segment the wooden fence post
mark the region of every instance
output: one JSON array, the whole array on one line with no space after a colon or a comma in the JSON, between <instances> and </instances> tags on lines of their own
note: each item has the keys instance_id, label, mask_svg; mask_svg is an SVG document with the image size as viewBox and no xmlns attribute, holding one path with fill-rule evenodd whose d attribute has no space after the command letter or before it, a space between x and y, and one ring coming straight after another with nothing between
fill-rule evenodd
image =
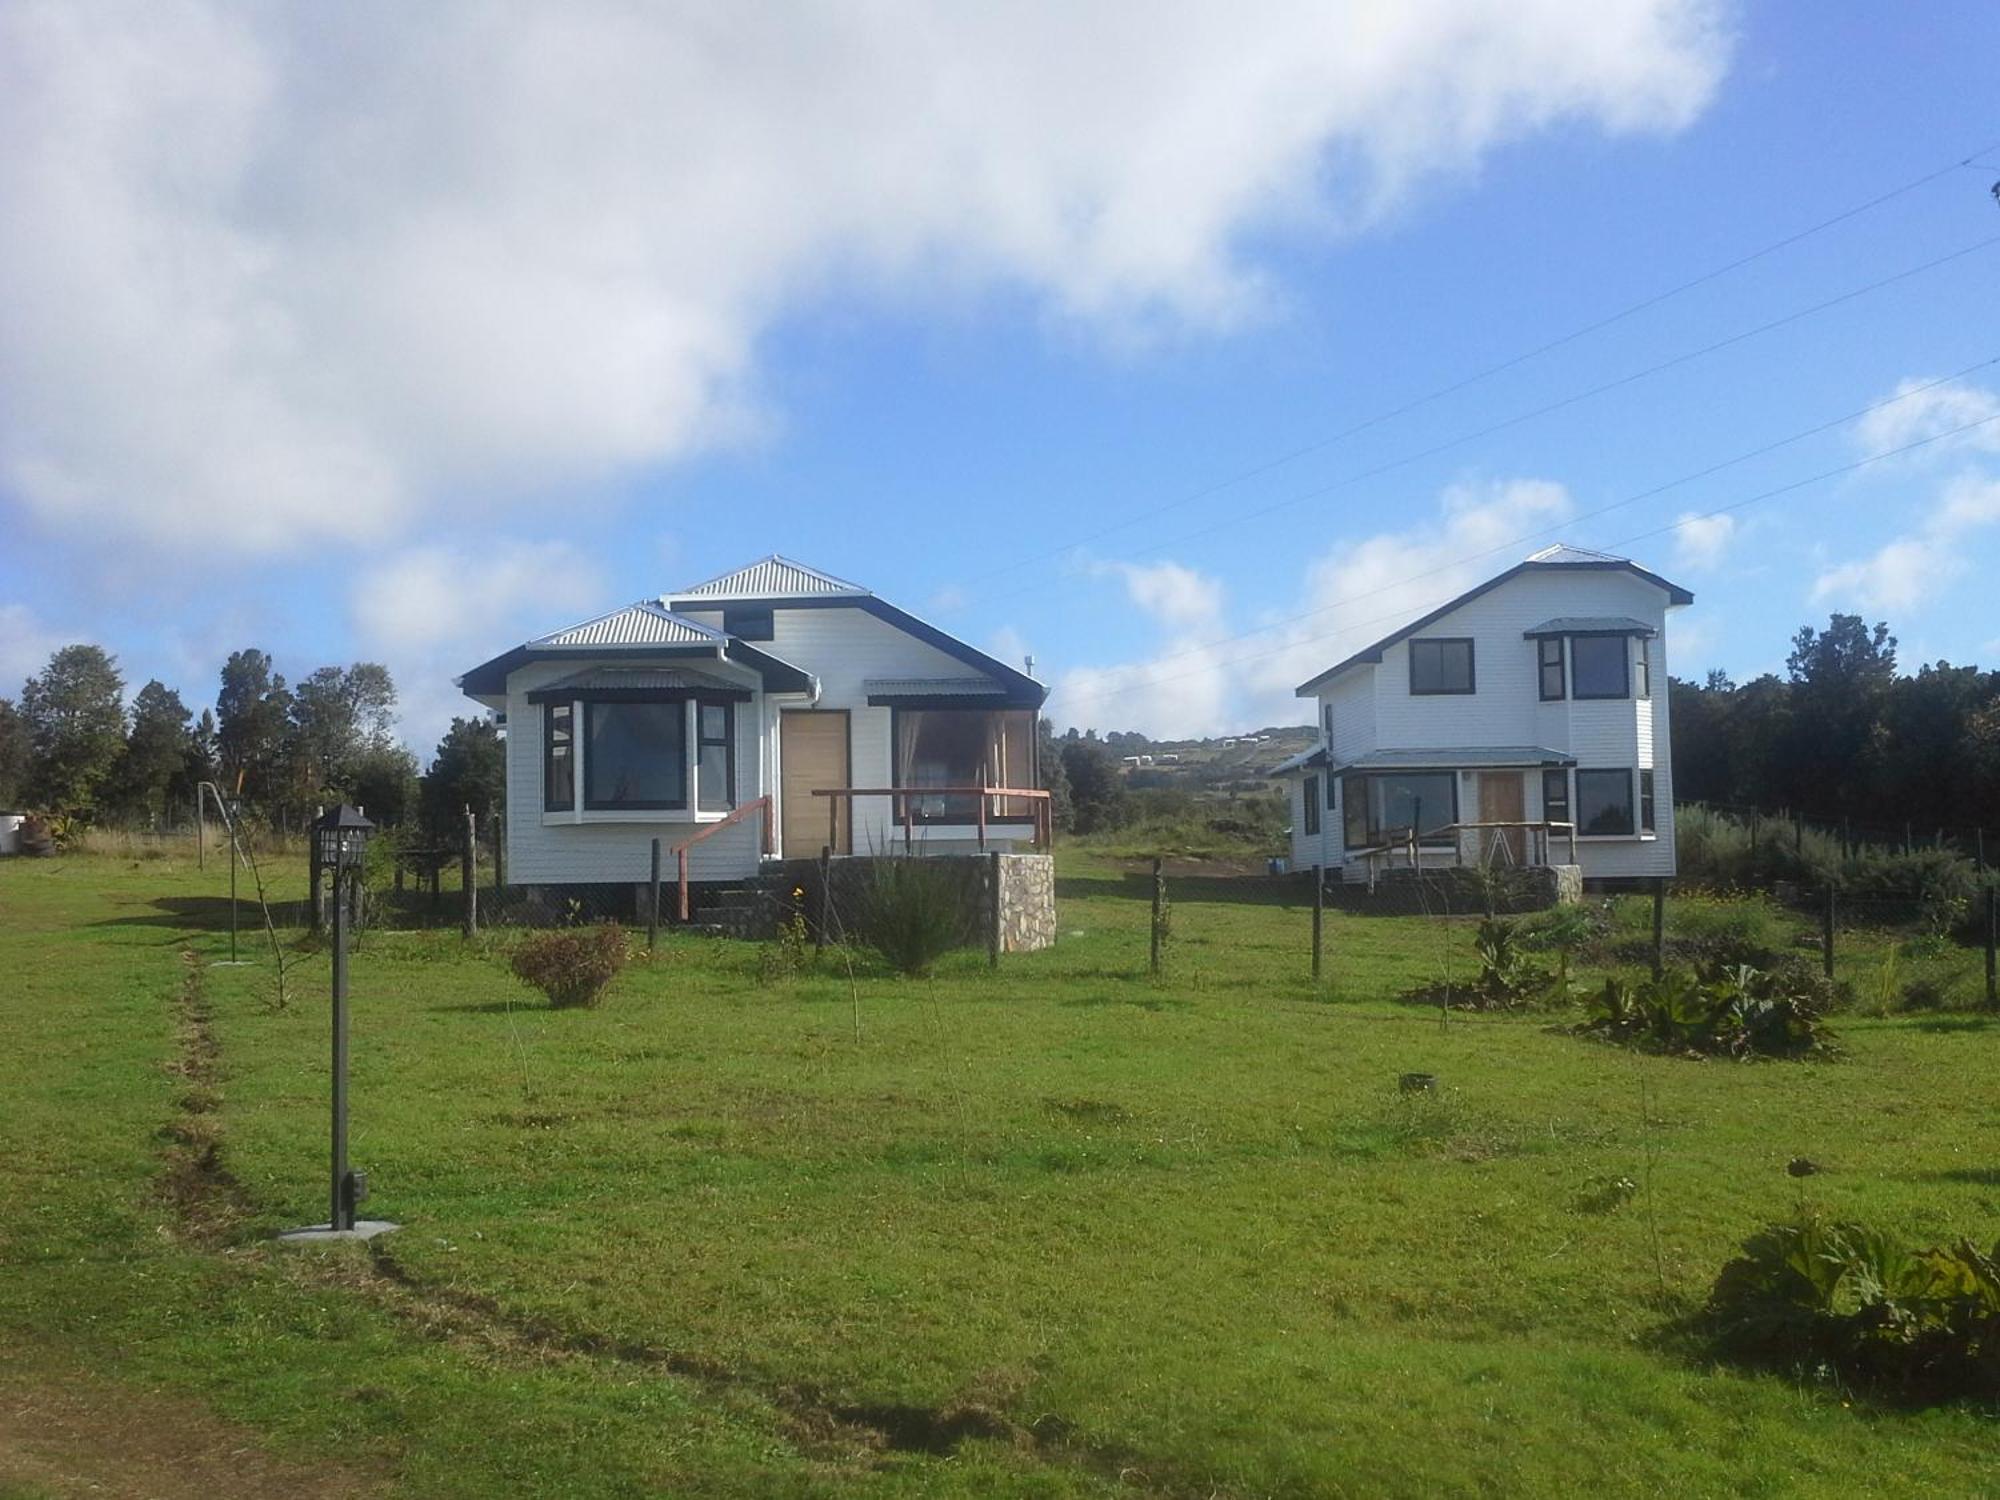
<instances>
[{"instance_id":1,"label":"wooden fence post","mask_svg":"<svg viewBox=\"0 0 2000 1500\"><path fill-rule=\"evenodd\" d=\"M1822 935L1823 967L1825 976L1829 981L1834 978L1835 968L1836 888L1830 880L1826 887L1822 921Z\"/></svg>"},{"instance_id":2,"label":"wooden fence post","mask_svg":"<svg viewBox=\"0 0 2000 1500\"><path fill-rule=\"evenodd\" d=\"M1160 973L1161 959L1160 927L1164 892L1164 881L1161 858L1155 857L1152 864L1151 920L1150 927L1150 972L1156 976Z\"/></svg>"},{"instance_id":3,"label":"wooden fence post","mask_svg":"<svg viewBox=\"0 0 2000 1500\"><path fill-rule=\"evenodd\" d=\"M1665 877L1653 878L1653 910L1651 972L1655 980L1661 978L1664 971L1665 937L1666 885Z\"/></svg>"},{"instance_id":4,"label":"wooden fence post","mask_svg":"<svg viewBox=\"0 0 2000 1500\"><path fill-rule=\"evenodd\" d=\"M461 856L463 895L463 936L468 939L475 937L478 929L476 868L477 848L476 815L467 807L465 814Z\"/></svg>"},{"instance_id":5,"label":"wooden fence post","mask_svg":"<svg viewBox=\"0 0 2000 1500\"><path fill-rule=\"evenodd\" d=\"M1996 971L1996 950L2000 948L2000 888L1989 884L1985 891L1985 922L1984 945L1986 1002L1989 1009L2000 1008L2000 971Z\"/></svg>"},{"instance_id":6,"label":"wooden fence post","mask_svg":"<svg viewBox=\"0 0 2000 1500\"><path fill-rule=\"evenodd\" d=\"M1324 910L1323 867L1316 863L1312 868L1313 891L1312 912L1312 938L1311 971L1315 987L1321 981L1323 966L1323 932Z\"/></svg>"},{"instance_id":7,"label":"wooden fence post","mask_svg":"<svg viewBox=\"0 0 2000 1500\"><path fill-rule=\"evenodd\" d=\"M648 946L649 952L656 948L659 923L662 856L662 844L660 838L651 839L648 912Z\"/></svg>"},{"instance_id":8,"label":"wooden fence post","mask_svg":"<svg viewBox=\"0 0 2000 1500\"><path fill-rule=\"evenodd\" d=\"M832 845L823 845L819 858L818 920L815 926L815 948L822 950L827 947L832 905L831 878Z\"/></svg>"},{"instance_id":9,"label":"wooden fence post","mask_svg":"<svg viewBox=\"0 0 2000 1500\"><path fill-rule=\"evenodd\" d=\"M1001 851L995 850L987 854L989 893L988 934L989 968L999 969L1003 943L1002 856Z\"/></svg>"}]
</instances>

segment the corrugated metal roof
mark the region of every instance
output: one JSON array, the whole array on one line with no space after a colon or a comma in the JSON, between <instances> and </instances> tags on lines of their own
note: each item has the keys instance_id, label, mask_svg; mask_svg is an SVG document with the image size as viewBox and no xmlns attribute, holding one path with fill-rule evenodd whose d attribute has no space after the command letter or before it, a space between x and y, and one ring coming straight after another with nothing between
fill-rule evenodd
<instances>
[{"instance_id":1,"label":"corrugated metal roof","mask_svg":"<svg viewBox=\"0 0 2000 1500\"><path fill-rule=\"evenodd\" d=\"M1269 773L1272 776L1287 774L1293 771L1326 764L1327 758L1325 747L1316 747L1292 756L1274 766Z\"/></svg>"},{"instance_id":2,"label":"corrugated metal roof","mask_svg":"<svg viewBox=\"0 0 2000 1500\"><path fill-rule=\"evenodd\" d=\"M925 679L905 678L865 678L863 685L865 694L870 697L1004 697L1007 690L1004 685L988 678L961 677Z\"/></svg>"},{"instance_id":3,"label":"corrugated metal roof","mask_svg":"<svg viewBox=\"0 0 2000 1500\"><path fill-rule=\"evenodd\" d=\"M534 690L529 696L593 690L671 690L701 692L709 691L747 694L752 690L744 684L689 668L651 666L647 667L595 667L561 678Z\"/></svg>"},{"instance_id":4,"label":"corrugated metal roof","mask_svg":"<svg viewBox=\"0 0 2000 1500\"><path fill-rule=\"evenodd\" d=\"M1652 636L1658 633L1656 628L1642 621L1629 617L1557 617L1524 631L1524 638L1579 634L1614 634Z\"/></svg>"},{"instance_id":5,"label":"corrugated metal roof","mask_svg":"<svg viewBox=\"0 0 2000 1500\"><path fill-rule=\"evenodd\" d=\"M1564 544L1556 543L1530 554L1526 561L1538 563L1625 563L1631 560L1621 556Z\"/></svg>"},{"instance_id":6,"label":"corrugated metal roof","mask_svg":"<svg viewBox=\"0 0 2000 1500\"><path fill-rule=\"evenodd\" d=\"M672 599L709 599L805 597L869 594L868 590L773 553L746 566L665 596Z\"/></svg>"},{"instance_id":7,"label":"corrugated metal roof","mask_svg":"<svg viewBox=\"0 0 2000 1500\"><path fill-rule=\"evenodd\" d=\"M1339 768L1346 770L1438 769L1506 769L1547 765L1568 765L1574 763L1574 757L1550 748L1530 746L1420 749L1377 749Z\"/></svg>"},{"instance_id":8,"label":"corrugated metal roof","mask_svg":"<svg viewBox=\"0 0 2000 1500\"><path fill-rule=\"evenodd\" d=\"M686 644L717 644L727 639L723 633L675 614L653 601L640 601L609 614L531 641L529 646L596 646Z\"/></svg>"}]
</instances>

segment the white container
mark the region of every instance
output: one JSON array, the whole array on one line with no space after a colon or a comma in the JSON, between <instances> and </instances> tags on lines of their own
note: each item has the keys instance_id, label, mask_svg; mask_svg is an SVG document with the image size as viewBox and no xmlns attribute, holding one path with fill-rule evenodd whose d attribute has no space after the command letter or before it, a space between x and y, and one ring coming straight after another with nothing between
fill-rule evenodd
<instances>
[{"instance_id":1,"label":"white container","mask_svg":"<svg viewBox=\"0 0 2000 1500\"><path fill-rule=\"evenodd\" d=\"M20 831L24 818L24 814L0 812L0 856L17 855L21 852L21 838Z\"/></svg>"}]
</instances>

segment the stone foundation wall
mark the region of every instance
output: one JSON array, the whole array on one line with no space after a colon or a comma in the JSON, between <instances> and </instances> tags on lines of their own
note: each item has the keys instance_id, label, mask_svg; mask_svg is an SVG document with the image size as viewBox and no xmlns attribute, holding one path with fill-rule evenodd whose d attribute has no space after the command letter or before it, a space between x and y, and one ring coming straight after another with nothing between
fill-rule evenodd
<instances>
[{"instance_id":1,"label":"stone foundation wall","mask_svg":"<svg viewBox=\"0 0 2000 1500\"><path fill-rule=\"evenodd\" d=\"M999 874L1001 947L1003 952L1033 952L1053 946L1057 938L1054 857L1044 854L1001 854L995 861Z\"/></svg>"},{"instance_id":2,"label":"stone foundation wall","mask_svg":"<svg viewBox=\"0 0 2000 1500\"><path fill-rule=\"evenodd\" d=\"M834 859L830 864L832 938L842 937L850 917L862 908L871 866L880 859L914 858L947 872L962 893L960 900L963 920L960 942L984 949L990 943L993 918L992 872L998 870L1000 939L1002 952L1031 952L1051 946L1056 939L1054 860L1047 854L972 854L869 855ZM792 890L800 891L799 905L809 923L817 923L821 910L819 861L806 859L781 861L767 867L760 884L790 900Z\"/></svg>"}]
</instances>

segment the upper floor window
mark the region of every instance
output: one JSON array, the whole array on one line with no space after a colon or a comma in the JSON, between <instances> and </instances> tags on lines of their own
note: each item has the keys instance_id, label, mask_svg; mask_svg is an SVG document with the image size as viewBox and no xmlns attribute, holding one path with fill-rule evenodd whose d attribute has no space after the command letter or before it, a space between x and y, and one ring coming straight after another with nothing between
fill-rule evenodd
<instances>
[{"instance_id":1,"label":"upper floor window","mask_svg":"<svg viewBox=\"0 0 2000 1500\"><path fill-rule=\"evenodd\" d=\"M1439 695L1470 694L1475 691L1474 648L1471 638L1412 639L1408 644L1410 669L1410 694L1415 695Z\"/></svg>"},{"instance_id":2,"label":"upper floor window","mask_svg":"<svg viewBox=\"0 0 2000 1500\"><path fill-rule=\"evenodd\" d=\"M1637 698L1651 698L1651 681L1649 643L1645 638L1637 638L1634 643L1636 650L1635 661Z\"/></svg>"},{"instance_id":3,"label":"upper floor window","mask_svg":"<svg viewBox=\"0 0 2000 1500\"><path fill-rule=\"evenodd\" d=\"M1322 705L1322 725L1324 741L1330 751L1334 735L1334 711L1333 706L1330 702Z\"/></svg>"},{"instance_id":4,"label":"upper floor window","mask_svg":"<svg viewBox=\"0 0 2000 1500\"><path fill-rule=\"evenodd\" d=\"M1538 639L1539 695L1542 700L1562 700L1565 696L1565 659L1564 642L1562 636L1546 636Z\"/></svg>"},{"instance_id":5,"label":"upper floor window","mask_svg":"<svg viewBox=\"0 0 2000 1500\"><path fill-rule=\"evenodd\" d=\"M1631 696L1629 670L1631 659L1631 638L1621 635L1592 635L1571 637L1571 676L1574 694L1577 699L1616 699Z\"/></svg>"},{"instance_id":6,"label":"upper floor window","mask_svg":"<svg viewBox=\"0 0 2000 1500\"><path fill-rule=\"evenodd\" d=\"M746 641L772 641L775 635L774 614L771 607L725 607L723 614L723 629L729 634Z\"/></svg>"}]
</instances>

